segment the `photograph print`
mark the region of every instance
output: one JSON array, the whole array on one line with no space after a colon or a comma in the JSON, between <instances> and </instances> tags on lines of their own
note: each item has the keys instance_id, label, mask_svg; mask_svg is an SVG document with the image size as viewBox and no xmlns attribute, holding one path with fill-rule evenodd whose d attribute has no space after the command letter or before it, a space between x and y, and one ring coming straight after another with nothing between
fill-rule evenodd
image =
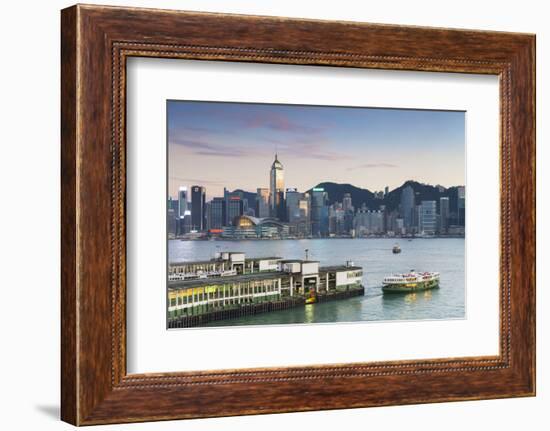
<instances>
[{"instance_id":1,"label":"photograph print","mask_svg":"<svg viewBox=\"0 0 550 431\"><path fill-rule=\"evenodd\" d=\"M261 325L351 323L355 322L460 319L465 318L465 205L465 111L458 111L167 100L167 328L217 327Z\"/></svg>"}]
</instances>

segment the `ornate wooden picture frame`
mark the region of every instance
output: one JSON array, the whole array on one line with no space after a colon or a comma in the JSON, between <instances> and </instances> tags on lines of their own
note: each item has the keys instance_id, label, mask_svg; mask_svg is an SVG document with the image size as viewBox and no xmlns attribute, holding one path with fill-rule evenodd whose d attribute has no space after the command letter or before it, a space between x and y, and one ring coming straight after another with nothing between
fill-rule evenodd
<instances>
[{"instance_id":1,"label":"ornate wooden picture frame","mask_svg":"<svg viewBox=\"0 0 550 431\"><path fill-rule=\"evenodd\" d=\"M61 31L62 71L61 117L62 125L62 234L61 417L66 422L81 425L361 407L524 396L535 395L535 35L337 22L79 5L63 10ZM126 176L126 59L134 56L145 57L332 66L359 68L470 73L498 75L500 84L501 213L500 226L500 355L487 357L464 357L405 361L353 363L318 366L145 374L126 373L126 243L125 220Z\"/></svg>"}]
</instances>

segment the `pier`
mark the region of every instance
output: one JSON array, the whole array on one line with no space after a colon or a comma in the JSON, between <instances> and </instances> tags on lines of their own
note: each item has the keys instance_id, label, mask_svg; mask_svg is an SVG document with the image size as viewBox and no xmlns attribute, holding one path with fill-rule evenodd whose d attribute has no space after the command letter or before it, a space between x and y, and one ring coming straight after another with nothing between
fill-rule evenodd
<instances>
[{"instance_id":1,"label":"pier","mask_svg":"<svg viewBox=\"0 0 550 431\"><path fill-rule=\"evenodd\" d=\"M323 302L331 300L343 299L364 294L364 288L361 283L363 273L362 267L356 266L351 262L341 265L320 267L318 261L297 259L283 259L279 257L252 258L247 259L243 252L221 252L214 259L207 261L173 263L169 265L168 284L168 328L199 326L209 322L280 310L300 306L305 306L306 302Z\"/></svg>"}]
</instances>

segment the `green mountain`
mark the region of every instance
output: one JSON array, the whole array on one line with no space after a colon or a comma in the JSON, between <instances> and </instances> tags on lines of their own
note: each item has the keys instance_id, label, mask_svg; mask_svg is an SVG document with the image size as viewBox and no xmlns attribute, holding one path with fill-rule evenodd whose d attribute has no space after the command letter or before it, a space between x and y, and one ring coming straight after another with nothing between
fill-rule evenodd
<instances>
[{"instance_id":1,"label":"green mountain","mask_svg":"<svg viewBox=\"0 0 550 431\"><path fill-rule=\"evenodd\" d=\"M361 207L364 203L369 209L374 210L378 209L381 205L385 205L389 211L397 210L400 203L402 191L406 186L411 186L415 193L415 200L416 204L420 204L422 200L435 200L439 211L439 197L449 197L450 211L457 212L458 191L458 187L456 186L443 189L439 187L421 183L412 180L408 180L399 187L391 191L382 199L376 198L374 193L367 189L360 188L350 184L342 184L331 182L324 182L317 184L314 188L323 188L327 193L330 206L336 202L342 202L345 194L350 193L353 205L356 209ZM244 199L248 199L248 205L254 208L256 195L255 193L237 189L232 193L239 193Z\"/></svg>"},{"instance_id":2,"label":"green mountain","mask_svg":"<svg viewBox=\"0 0 550 431\"><path fill-rule=\"evenodd\" d=\"M341 184L330 182L320 183L313 188L324 188L328 195L329 204L342 201L345 193L350 193L354 207L359 209L364 202L369 209L377 209L384 204L389 211L398 209L400 203L402 191L406 186L411 186L415 193L415 200L417 205L423 200L435 200L439 209L439 197L449 197L450 205L450 211L457 211L458 187L451 187L441 191L439 187L421 183L411 180L409 180L399 187L391 191L382 199L377 199L372 191L365 189L359 188L350 184Z\"/></svg>"}]
</instances>

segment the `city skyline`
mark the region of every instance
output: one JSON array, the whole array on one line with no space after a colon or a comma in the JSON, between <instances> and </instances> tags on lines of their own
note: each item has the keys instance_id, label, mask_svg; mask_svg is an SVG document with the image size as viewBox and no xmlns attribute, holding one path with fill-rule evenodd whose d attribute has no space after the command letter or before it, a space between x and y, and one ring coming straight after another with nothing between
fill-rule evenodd
<instances>
[{"instance_id":1,"label":"city skyline","mask_svg":"<svg viewBox=\"0 0 550 431\"><path fill-rule=\"evenodd\" d=\"M169 167L168 190L170 196L177 196L180 185L200 185L206 188L206 200L222 195L224 187L230 190L240 189L251 192L271 186L264 170L266 165L271 165L275 152L285 163L285 187L306 191L321 182L347 183L374 191L388 187L393 190L411 178L419 182L447 186L464 185L465 112L362 108L176 101L169 101L167 106Z\"/></svg>"},{"instance_id":2,"label":"city skyline","mask_svg":"<svg viewBox=\"0 0 550 431\"><path fill-rule=\"evenodd\" d=\"M306 191L285 187L285 170L276 153L269 171L270 188L257 188L255 193L244 191L232 191L224 188L223 195L206 200L206 188L198 184L189 187L180 185L177 198L168 197L168 234L173 237L200 238L213 237L240 238L315 238L331 236L346 237L387 234L391 235L416 234L428 235L443 234L463 234L465 218L465 186L446 187L421 184L410 180L392 191L386 186L384 190L365 194L365 189L358 189L348 184L341 185L325 183ZM394 192L401 190L396 205ZM416 192L414 187L423 187L423 192ZM334 190L335 185L346 190ZM454 200L451 206L450 196Z\"/></svg>"}]
</instances>

